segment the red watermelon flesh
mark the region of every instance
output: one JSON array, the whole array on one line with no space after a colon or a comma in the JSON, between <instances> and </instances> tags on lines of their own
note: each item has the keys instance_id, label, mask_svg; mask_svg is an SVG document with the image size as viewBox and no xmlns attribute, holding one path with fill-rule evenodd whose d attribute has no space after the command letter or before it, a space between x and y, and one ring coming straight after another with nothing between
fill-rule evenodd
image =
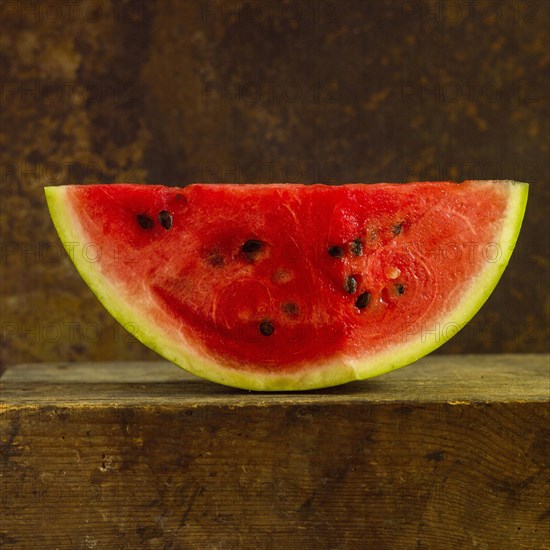
<instances>
[{"instance_id":1,"label":"red watermelon flesh","mask_svg":"<svg viewBox=\"0 0 550 550\"><path fill-rule=\"evenodd\" d=\"M120 323L137 328L137 337L166 358L203 377L229 385L262 390L303 389L333 385L386 372L410 362L435 349L464 326L491 293L507 263L518 235L527 197L527 185L514 182L432 182L408 184L352 184L339 186L278 184L255 185L195 184L183 188L123 184L49 187L45 190L57 230L85 280Z\"/></svg>"}]
</instances>

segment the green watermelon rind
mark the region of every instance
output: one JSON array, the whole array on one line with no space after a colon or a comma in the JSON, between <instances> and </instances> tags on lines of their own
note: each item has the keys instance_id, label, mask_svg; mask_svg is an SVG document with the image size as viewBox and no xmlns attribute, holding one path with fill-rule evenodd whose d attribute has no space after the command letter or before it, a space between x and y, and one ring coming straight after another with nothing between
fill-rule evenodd
<instances>
[{"instance_id":1,"label":"green watermelon rind","mask_svg":"<svg viewBox=\"0 0 550 550\"><path fill-rule=\"evenodd\" d=\"M405 335L402 343L385 351L359 358L342 357L295 372L284 373L238 370L220 364L189 342L179 333L172 338L160 326L148 321L135 301L125 299L123 290L101 272L101 263L91 262L73 253L71 258L83 279L108 311L123 326L137 327L137 332L132 332L133 336L169 361L202 378L228 386L257 391L291 391L315 389L339 385L353 381L377 376L410 364L428 354L448 341L454 334L446 331L432 341L425 334ZM528 197L528 184L509 180L476 182L483 185L496 184L509 187L508 206L503 221L500 235L491 237L491 242L499 244L502 255L498 261L486 263L486 267L473 279L458 306L444 317L436 321L442 326L451 323L462 328L479 310L494 290L508 264L520 231ZM70 196L72 186L45 187L46 197L51 216L59 236L69 255L74 251L74 243L84 243L89 238L82 231L76 211L72 208Z\"/></svg>"}]
</instances>

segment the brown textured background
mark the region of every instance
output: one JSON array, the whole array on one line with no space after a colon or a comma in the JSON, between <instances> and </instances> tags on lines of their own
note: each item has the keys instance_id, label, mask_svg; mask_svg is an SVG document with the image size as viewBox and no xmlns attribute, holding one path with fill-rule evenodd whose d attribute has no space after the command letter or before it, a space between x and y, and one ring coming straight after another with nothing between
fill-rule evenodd
<instances>
[{"instance_id":1,"label":"brown textured background","mask_svg":"<svg viewBox=\"0 0 550 550\"><path fill-rule=\"evenodd\" d=\"M26 2L6 0L1 5L1 219L2 243L1 274L2 365L30 361L154 358L153 354L119 328L82 281L60 246L47 211L43 190L44 185L119 181L176 184L198 181L288 181L363 182L493 178L516 179L532 183L526 219L515 255L497 290L471 324L441 349L445 352L530 352L547 350L550 305L548 261L549 103L549 1L450 1L274 2L167 0L152 2L99 0Z\"/></svg>"}]
</instances>

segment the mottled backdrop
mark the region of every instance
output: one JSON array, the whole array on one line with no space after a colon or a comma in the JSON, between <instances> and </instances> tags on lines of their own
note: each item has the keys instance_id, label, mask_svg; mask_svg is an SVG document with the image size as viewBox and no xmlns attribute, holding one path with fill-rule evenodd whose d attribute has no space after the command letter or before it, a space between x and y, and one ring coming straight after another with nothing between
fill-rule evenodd
<instances>
[{"instance_id":1,"label":"mottled backdrop","mask_svg":"<svg viewBox=\"0 0 550 550\"><path fill-rule=\"evenodd\" d=\"M446 352L528 352L548 349L549 121L549 2L542 0L511 1L453 0L438 2L413 0L319 1L228 1L162 0L154 2L99 0L5 1L1 2L1 270L2 364L36 361L154 358L154 354L135 341L116 324L84 284L60 246L47 211L43 191L45 185L120 181L177 184L195 181L260 182L285 181L362 182L484 178L512 178L532 183L526 221L514 258L495 293L469 327L440 350Z\"/></svg>"}]
</instances>

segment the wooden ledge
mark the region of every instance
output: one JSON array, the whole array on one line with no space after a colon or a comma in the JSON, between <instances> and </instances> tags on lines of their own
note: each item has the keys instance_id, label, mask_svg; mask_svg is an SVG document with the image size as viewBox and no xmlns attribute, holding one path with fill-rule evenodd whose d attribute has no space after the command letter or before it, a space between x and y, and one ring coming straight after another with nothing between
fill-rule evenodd
<instances>
[{"instance_id":1,"label":"wooden ledge","mask_svg":"<svg viewBox=\"0 0 550 550\"><path fill-rule=\"evenodd\" d=\"M9 367L0 381L1 486L2 514L0 546L8 548L303 548L416 548L544 548L550 538L548 502L548 405L550 389L550 359L548 355L431 356L409 367L372 379L330 389L296 393L253 393L204 382L165 362L32 364Z\"/></svg>"},{"instance_id":2,"label":"wooden ledge","mask_svg":"<svg viewBox=\"0 0 550 550\"><path fill-rule=\"evenodd\" d=\"M67 405L73 403L109 406L133 403L183 405L191 402L196 405L213 403L255 405L340 403L354 401L365 401L372 403L512 402L517 401L546 401L549 395L550 356L541 354L508 355L476 355L428 356L414 364L379 377L331 388L301 392L252 392L226 387L200 379L165 361L142 362L39 363L10 366L0 380L1 404Z\"/></svg>"}]
</instances>

